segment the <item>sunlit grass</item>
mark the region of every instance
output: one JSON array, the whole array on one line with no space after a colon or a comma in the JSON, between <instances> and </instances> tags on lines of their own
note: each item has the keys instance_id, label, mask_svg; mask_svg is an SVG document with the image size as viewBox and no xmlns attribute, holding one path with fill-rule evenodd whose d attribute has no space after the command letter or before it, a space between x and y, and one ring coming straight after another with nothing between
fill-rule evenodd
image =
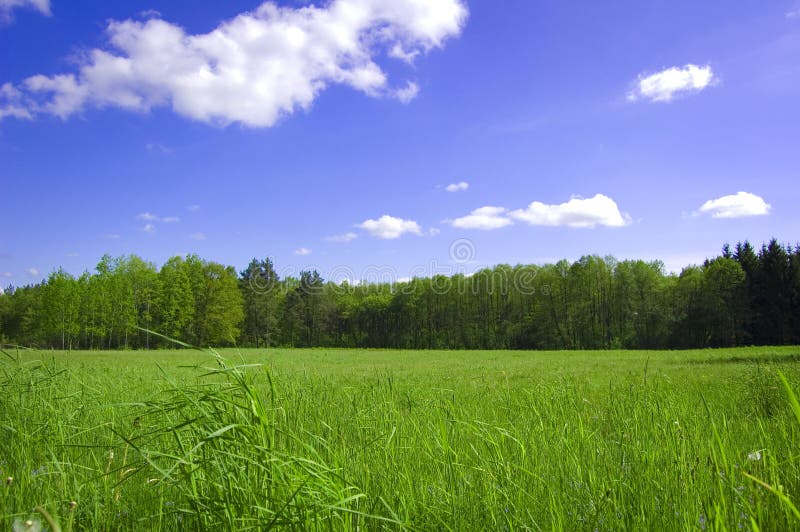
<instances>
[{"instance_id":1,"label":"sunlit grass","mask_svg":"<svg viewBox=\"0 0 800 532\"><path fill-rule=\"evenodd\" d=\"M6 351L0 369L0 529L32 523L47 527L45 512L63 530L289 529L538 530L675 530L679 529L784 530L800 528L796 498L800 488L800 409L795 398L800 375L796 368L798 348L752 348L685 352L495 352L298 350L188 351L82 353Z\"/></svg>"}]
</instances>

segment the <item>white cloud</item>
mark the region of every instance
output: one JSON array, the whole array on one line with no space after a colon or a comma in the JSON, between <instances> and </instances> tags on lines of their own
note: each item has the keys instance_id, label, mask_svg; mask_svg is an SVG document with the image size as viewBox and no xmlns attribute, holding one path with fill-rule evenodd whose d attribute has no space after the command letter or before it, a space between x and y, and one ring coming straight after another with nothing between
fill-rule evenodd
<instances>
[{"instance_id":1,"label":"white cloud","mask_svg":"<svg viewBox=\"0 0 800 532\"><path fill-rule=\"evenodd\" d=\"M419 91L419 87L416 83L408 81L405 87L395 90L395 95L402 103L406 104L413 100L418 95Z\"/></svg>"},{"instance_id":2,"label":"white cloud","mask_svg":"<svg viewBox=\"0 0 800 532\"><path fill-rule=\"evenodd\" d=\"M790 19L800 18L800 9L796 9L785 13L785 18Z\"/></svg>"},{"instance_id":3,"label":"white cloud","mask_svg":"<svg viewBox=\"0 0 800 532\"><path fill-rule=\"evenodd\" d=\"M34 277L35 278L40 276L40 273L38 269L34 268L30 268L26 270L26 272L30 277Z\"/></svg>"},{"instance_id":4,"label":"white cloud","mask_svg":"<svg viewBox=\"0 0 800 532\"><path fill-rule=\"evenodd\" d=\"M508 212L504 207L489 206L485 206L474 210L468 215L455 219L450 222L453 227L464 229L469 229L492 230L508 226L513 224L512 220L508 218Z\"/></svg>"},{"instance_id":5,"label":"white cloud","mask_svg":"<svg viewBox=\"0 0 800 532\"><path fill-rule=\"evenodd\" d=\"M201 207L197 204L192 204L194 205L189 205L187 208L187 210L191 212L195 212L199 211Z\"/></svg>"},{"instance_id":6,"label":"white cloud","mask_svg":"<svg viewBox=\"0 0 800 532\"><path fill-rule=\"evenodd\" d=\"M300 256L306 256L311 254L312 252L311 250L307 248L302 247L296 250L295 249L294 254Z\"/></svg>"},{"instance_id":7,"label":"white cloud","mask_svg":"<svg viewBox=\"0 0 800 532\"><path fill-rule=\"evenodd\" d=\"M15 117L21 119L30 119L34 117L25 106L24 102L23 93L9 83L4 83L0 88L0 115L0 120L8 116Z\"/></svg>"},{"instance_id":8,"label":"white cloud","mask_svg":"<svg viewBox=\"0 0 800 532\"><path fill-rule=\"evenodd\" d=\"M176 223L180 221L180 218L176 216L161 217L157 215L150 212L144 212L136 215L136 219L140 221L155 222L172 223Z\"/></svg>"},{"instance_id":9,"label":"white cloud","mask_svg":"<svg viewBox=\"0 0 800 532\"><path fill-rule=\"evenodd\" d=\"M396 239L406 233L410 233L418 235L422 234L421 228L417 222L412 220L406 220L387 215L383 215L378 220L369 219L355 226L367 231L373 237L384 239Z\"/></svg>"},{"instance_id":10,"label":"white cloud","mask_svg":"<svg viewBox=\"0 0 800 532\"><path fill-rule=\"evenodd\" d=\"M347 85L372 97L393 97L406 102L415 96L419 87L410 81L401 88L392 88L384 70L375 60L383 56L399 57L404 60L443 46L446 40L459 35L469 14L463 0L333 0L324 6L282 7L270 1L224 22L207 34L187 34L183 28L160 19L112 21L107 25L108 48L90 50L76 72L52 76L36 75L27 79L16 87L24 93L22 108L32 115L47 113L65 118L88 107L115 107L144 113L155 107L170 106L176 113L194 120L224 125L236 122L253 127L270 127L282 117L311 107L317 96L331 84ZM0 98L0 113L11 114L12 101Z\"/></svg>"},{"instance_id":11,"label":"white cloud","mask_svg":"<svg viewBox=\"0 0 800 532\"><path fill-rule=\"evenodd\" d=\"M69 252L65 255L68 257L78 257L80 253L72 251L74 252Z\"/></svg>"},{"instance_id":12,"label":"white cloud","mask_svg":"<svg viewBox=\"0 0 800 532\"><path fill-rule=\"evenodd\" d=\"M469 183L462 181L461 182L450 184L445 187L445 190L449 192L455 192L467 190L469 187Z\"/></svg>"},{"instance_id":13,"label":"white cloud","mask_svg":"<svg viewBox=\"0 0 800 532\"><path fill-rule=\"evenodd\" d=\"M109 239L114 240L121 238L121 235L115 233L105 234L105 238Z\"/></svg>"},{"instance_id":14,"label":"white cloud","mask_svg":"<svg viewBox=\"0 0 800 532\"><path fill-rule=\"evenodd\" d=\"M356 239L357 239L358 235L352 231L347 233L338 235L334 235L326 238L326 240L333 242L342 243L348 243Z\"/></svg>"},{"instance_id":15,"label":"white cloud","mask_svg":"<svg viewBox=\"0 0 800 532\"><path fill-rule=\"evenodd\" d=\"M5 271L7 272L3 272L2 275L5 278L11 278L13 277L13 273L11 272Z\"/></svg>"},{"instance_id":16,"label":"white cloud","mask_svg":"<svg viewBox=\"0 0 800 532\"><path fill-rule=\"evenodd\" d=\"M729 195L707 201L699 208L699 213L704 214L709 214L714 218L734 218L767 215L771 209L771 205L765 202L763 198L751 193L741 191L734 195Z\"/></svg>"},{"instance_id":17,"label":"white cloud","mask_svg":"<svg viewBox=\"0 0 800 532\"><path fill-rule=\"evenodd\" d=\"M657 102L667 102L677 95L698 92L717 81L710 65L700 66L692 64L688 64L683 67L672 67L647 76L639 75L634 88L628 95L629 101L636 101L642 99Z\"/></svg>"},{"instance_id":18,"label":"white cloud","mask_svg":"<svg viewBox=\"0 0 800 532\"><path fill-rule=\"evenodd\" d=\"M513 211L508 214L513 218L533 225L554 226L565 226L579 228L592 228L598 225L613 227L621 227L628 223L629 217L623 216L614 200L602 194L598 194L591 198L585 199L578 197L573 197L565 203L554 205L549 205L536 201L532 202L527 208Z\"/></svg>"},{"instance_id":19,"label":"white cloud","mask_svg":"<svg viewBox=\"0 0 800 532\"><path fill-rule=\"evenodd\" d=\"M149 224L145 224L142 228L143 231L149 233L154 233L156 228L154 224L148 223Z\"/></svg>"},{"instance_id":20,"label":"white cloud","mask_svg":"<svg viewBox=\"0 0 800 532\"><path fill-rule=\"evenodd\" d=\"M207 238L205 234L201 232L196 232L189 235L189 238L199 241L206 240L206 237Z\"/></svg>"},{"instance_id":21,"label":"white cloud","mask_svg":"<svg viewBox=\"0 0 800 532\"><path fill-rule=\"evenodd\" d=\"M23 8L32 8L38 11L45 16L51 16L50 1L48 0L0 0L0 20L9 20L13 9L22 7Z\"/></svg>"},{"instance_id":22,"label":"white cloud","mask_svg":"<svg viewBox=\"0 0 800 532\"><path fill-rule=\"evenodd\" d=\"M439 228L433 227L428 230L428 232L429 236L433 237L438 235L442 232L441 231Z\"/></svg>"}]
</instances>

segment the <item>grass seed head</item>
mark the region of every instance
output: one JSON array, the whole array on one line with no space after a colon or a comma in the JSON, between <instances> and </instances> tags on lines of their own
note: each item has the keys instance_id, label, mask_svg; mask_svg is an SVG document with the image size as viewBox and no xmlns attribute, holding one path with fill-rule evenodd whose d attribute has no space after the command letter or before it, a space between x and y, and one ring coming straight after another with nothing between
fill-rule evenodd
<instances>
[{"instance_id":1,"label":"grass seed head","mask_svg":"<svg viewBox=\"0 0 800 532\"><path fill-rule=\"evenodd\" d=\"M6 485L10 486L11 485L13 484L13 477L9 476L6 480Z\"/></svg>"}]
</instances>

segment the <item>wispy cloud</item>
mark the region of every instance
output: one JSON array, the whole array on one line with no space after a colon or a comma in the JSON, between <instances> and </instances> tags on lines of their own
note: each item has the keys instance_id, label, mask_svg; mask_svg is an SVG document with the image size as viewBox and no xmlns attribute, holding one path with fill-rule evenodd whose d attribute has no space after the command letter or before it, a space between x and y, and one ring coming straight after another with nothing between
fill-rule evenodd
<instances>
[{"instance_id":1,"label":"wispy cloud","mask_svg":"<svg viewBox=\"0 0 800 532\"><path fill-rule=\"evenodd\" d=\"M154 224L150 223L146 224L141 228L143 232L150 233L154 233L156 228Z\"/></svg>"},{"instance_id":2,"label":"wispy cloud","mask_svg":"<svg viewBox=\"0 0 800 532\"><path fill-rule=\"evenodd\" d=\"M12 20L12 11L17 8L31 8L46 16L51 16L52 14L49 0L0 0L0 21L8 21Z\"/></svg>"},{"instance_id":3,"label":"wispy cloud","mask_svg":"<svg viewBox=\"0 0 800 532\"><path fill-rule=\"evenodd\" d=\"M675 96L699 92L713 84L717 80L710 65L700 66L692 64L688 64L683 67L671 67L650 75L639 75L634 87L627 95L629 101L647 100L653 102L670 102Z\"/></svg>"},{"instance_id":4,"label":"wispy cloud","mask_svg":"<svg viewBox=\"0 0 800 532\"><path fill-rule=\"evenodd\" d=\"M13 277L13 273L8 271L4 272L3 271L2 276L5 278L11 278Z\"/></svg>"},{"instance_id":5,"label":"wispy cloud","mask_svg":"<svg viewBox=\"0 0 800 532\"><path fill-rule=\"evenodd\" d=\"M40 271L36 268L31 267L26 270L26 272L30 277L35 278L36 278L40 276Z\"/></svg>"},{"instance_id":6,"label":"wispy cloud","mask_svg":"<svg viewBox=\"0 0 800 532\"><path fill-rule=\"evenodd\" d=\"M387 56L407 60L443 46L448 39L459 36L469 15L463 0L337 0L322 6L291 7L269 2L226 21L207 34L187 34L184 28L156 17L143 20L110 21L106 29L110 46L91 50L76 71L57 75L35 74L15 86L23 94L14 106L34 116L45 112L65 119L85 109L115 107L136 112L148 112L151 108L169 106L176 113L193 120L224 125L236 122L253 127L272 127L280 118L301 110L308 110L321 92L334 83L349 86L372 97L389 97L408 103L420 90L411 80L392 86L384 69L376 61ZM20 112L10 113L11 103L0 100L0 113L17 116ZM26 0L26 4L46 6L45 0ZM1 0L10 6L23 0Z\"/></svg>"},{"instance_id":7,"label":"wispy cloud","mask_svg":"<svg viewBox=\"0 0 800 532\"><path fill-rule=\"evenodd\" d=\"M110 233L105 235L105 238L112 240L115 240L121 238L121 235L114 233Z\"/></svg>"},{"instance_id":8,"label":"wispy cloud","mask_svg":"<svg viewBox=\"0 0 800 532\"><path fill-rule=\"evenodd\" d=\"M294 252L295 255L302 256L306 256L311 254L313 250L303 247L296 249Z\"/></svg>"},{"instance_id":9,"label":"wispy cloud","mask_svg":"<svg viewBox=\"0 0 800 532\"><path fill-rule=\"evenodd\" d=\"M144 212L136 215L136 219L142 221L157 221L158 219L159 218L155 215L149 212Z\"/></svg>"},{"instance_id":10,"label":"wispy cloud","mask_svg":"<svg viewBox=\"0 0 800 532\"><path fill-rule=\"evenodd\" d=\"M196 232L189 235L189 238L193 240L200 241L206 240L206 238L207 238L205 234L201 232Z\"/></svg>"},{"instance_id":11,"label":"wispy cloud","mask_svg":"<svg viewBox=\"0 0 800 532\"><path fill-rule=\"evenodd\" d=\"M421 228L417 222L412 220L406 220L388 215L384 215L377 219L369 219L355 226L368 232L371 236L382 239L395 239L407 233L421 235L422 233Z\"/></svg>"},{"instance_id":12,"label":"wispy cloud","mask_svg":"<svg viewBox=\"0 0 800 532\"><path fill-rule=\"evenodd\" d=\"M173 150L165 145L160 143L154 143L150 142L145 144L145 148L148 152L155 153L159 153L167 155L172 154Z\"/></svg>"},{"instance_id":13,"label":"wispy cloud","mask_svg":"<svg viewBox=\"0 0 800 532\"><path fill-rule=\"evenodd\" d=\"M464 191L469 188L469 183L464 181L459 182L450 184L445 187L446 192L453 192Z\"/></svg>"},{"instance_id":14,"label":"wispy cloud","mask_svg":"<svg viewBox=\"0 0 800 532\"><path fill-rule=\"evenodd\" d=\"M201 207L197 204L195 204L187 206L187 210L191 212L195 212L199 211Z\"/></svg>"},{"instance_id":15,"label":"wispy cloud","mask_svg":"<svg viewBox=\"0 0 800 532\"><path fill-rule=\"evenodd\" d=\"M768 215L772 207L761 197L751 193L741 191L736 194L723 196L718 198L706 201L699 209L698 214L710 214L712 218L737 218Z\"/></svg>"},{"instance_id":16,"label":"wispy cloud","mask_svg":"<svg viewBox=\"0 0 800 532\"><path fill-rule=\"evenodd\" d=\"M348 243L358 238L357 234L353 232L348 232L343 234L330 236L325 239L328 241L340 243Z\"/></svg>"}]
</instances>

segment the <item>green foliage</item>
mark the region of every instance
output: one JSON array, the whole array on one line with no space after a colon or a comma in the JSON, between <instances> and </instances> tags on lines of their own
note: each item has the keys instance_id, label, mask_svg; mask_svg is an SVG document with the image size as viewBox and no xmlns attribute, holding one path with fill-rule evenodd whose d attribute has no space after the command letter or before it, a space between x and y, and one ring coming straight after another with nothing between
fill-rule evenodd
<instances>
[{"instance_id":1,"label":"green foliage","mask_svg":"<svg viewBox=\"0 0 800 532\"><path fill-rule=\"evenodd\" d=\"M800 248L787 249L773 240L757 253L748 242L724 248L721 256L683 269L680 275L666 274L662 263L585 256L572 263L565 260L543 266L502 264L473 273L412 279L405 282L326 283L317 271L302 271L298 277L279 278L271 259L253 260L238 276L232 268L193 256L170 258L160 269L135 256L103 257L93 274L85 273L77 279L58 269L42 284L9 290L0 296L0 337L11 343L44 348L145 348L169 346L146 332L152 330L195 345L404 348L419 349L645 349L800 344Z\"/></svg>"}]
</instances>

